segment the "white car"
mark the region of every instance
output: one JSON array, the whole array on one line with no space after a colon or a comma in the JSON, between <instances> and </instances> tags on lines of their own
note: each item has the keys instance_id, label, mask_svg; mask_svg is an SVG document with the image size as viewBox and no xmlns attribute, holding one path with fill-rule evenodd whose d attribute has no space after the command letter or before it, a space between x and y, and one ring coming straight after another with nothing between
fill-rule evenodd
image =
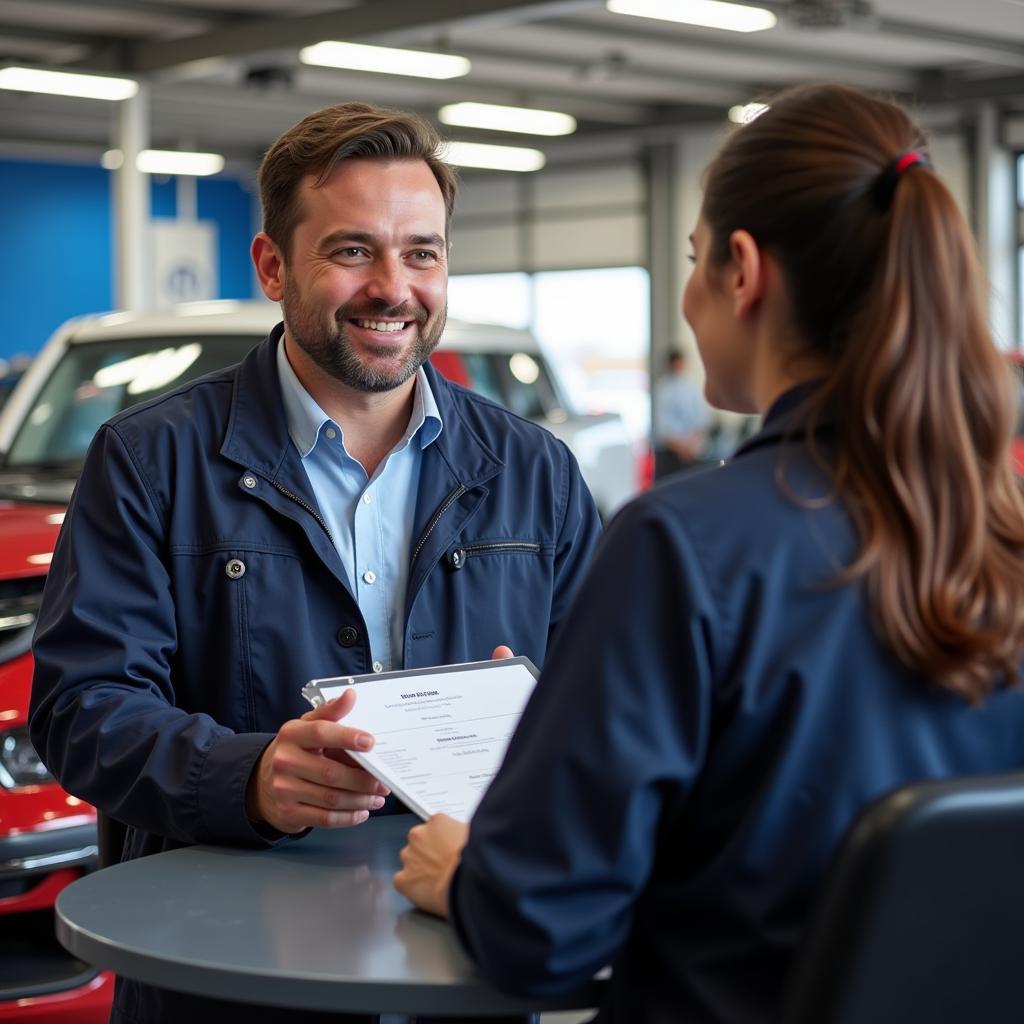
<instances>
[{"instance_id":1,"label":"white car","mask_svg":"<svg viewBox=\"0 0 1024 1024\"><path fill-rule=\"evenodd\" d=\"M141 313L120 312L77 318L63 325L41 350L0 413L0 475L6 493L66 502L92 435L105 420L128 406L239 359L281 319L278 305L262 302L219 301L186 304L165 312ZM638 475L633 444L619 414L584 415L573 412L535 338L527 330L450 320L432 361L441 373L549 429L573 450L602 517L607 517L637 491Z\"/></svg>"}]
</instances>

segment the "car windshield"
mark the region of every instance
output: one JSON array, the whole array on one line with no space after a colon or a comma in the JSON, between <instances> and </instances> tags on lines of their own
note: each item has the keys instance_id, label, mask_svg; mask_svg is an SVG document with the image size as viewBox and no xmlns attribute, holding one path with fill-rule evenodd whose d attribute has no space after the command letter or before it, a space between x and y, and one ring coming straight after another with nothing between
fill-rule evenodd
<instances>
[{"instance_id":1,"label":"car windshield","mask_svg":"<svg viewBox=\"0 0 1024 1024\"><path fill-rule=\"evenodd\" d=\"M559 394L546 362L541 355L522 352L472 352L446 351L442 349L430 357L433 364L445 377L470 388L526 418L565 420L565 403Z\"/></svg>"},{"instance_id":2,"label":"car windshield","mask_svg":"<svg viewBox=\"0 0 1024 1024\"><path fill-rule=\"evenodd\" d=\"M239 336L130 338L72 345L55 367L18 430L4 464L9 468L30 468L77 469L81 464L93 435L106 420L130 406L153 397L204 374L239 361L261 338L248 334Z\"/></svg>"}]
</instances>

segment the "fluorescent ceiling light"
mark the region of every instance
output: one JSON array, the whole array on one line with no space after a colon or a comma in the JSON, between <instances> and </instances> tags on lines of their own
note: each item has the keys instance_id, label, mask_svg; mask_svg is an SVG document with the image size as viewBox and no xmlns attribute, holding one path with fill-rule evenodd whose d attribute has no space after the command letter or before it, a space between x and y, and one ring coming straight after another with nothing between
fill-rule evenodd
<instances>
[{"instance_id":1,"label":"fluorescent ceiling light","mask_svg":"<svg viewBox=\"0 0 1024 1024\"><path fill-rule=\"evenodd\" d=\"M436 79L446 79L464 76L469 72L471 65L469 60L461 56L349 43L337 41L324 41L301 49L299 55L302 62L313 65Z\"/></svg>"},{"instance_id":2,"label":"fluorescent ceiling light","mask_svg":"<svg viewBox=\"0 0 1024 1024\"><path fill-rule=\"evenodd\" d=\"M729 120L738 124L746 124L753 120L769 109L768 105L754 102L745 104L735 105L729 108L728 115Z\"/></svg>"},{"instance_id":3,"label":"fluorescent ceiling light","mask_svg":"<svg viewBox=\"0 0 1024 1024\"><path fill-rule=\"evenodd\" d=\"M623 14L739 32L755 32L770 29L777 24L777 17L772 11L758 7L712 0L607 0L607 9L614 13Z\"/></svg>"},{"instance_id":4,"label":"fluorescent ceiling light","mask_svg":"<svg viewBox=\"0 0 1024 1024\"><path fill-rule=\"evenodd\" d=\"M131 79L55 71L21 66L0 67L0 88L19 91L114 101L124 100L135 96L138 91L138 83Z\"/></svg>"},{"instance_id":5,"label":"fluorescent ceiling light","mask_svg":"<svg viewBox=\"0 0 1024 1024\"><path fill-rule=\"evenodd\" d=\"M203 176L215 174L222 170L225 162L223 156L213 153L155 150L142 150L136 159L136 167L140 172L153 174ZM110 170L118 170L123 164L123 153L119 150L109 150L102 155L101 163L104 168Z\"/></svg>"},{"instance_id":6,"label":"fluorescent ceiling light","mask_svg":"<svg viewBox=\"0 0 1024 1024\"><path fill-rule=\"evenodd\" d=\"M459 166L521 172L537 171L544 166L546 159L541 151L534 149L452 141L443 144L440 156L449 163Z\"/></svg>"},{"instance_id":7,"label":"fluorescent ceiling light","mask_svg":"<svg viewBox=\"0 0 1024 1024\"><path fill-rule=\"evenodd\" d=\"M550 136L569 135L576 130L577 122L571 115L554 111L515 107L473 102L462 102L444 106L439 111L439 119L442 123L458 126Z\"/></svg>"}]
</instances>

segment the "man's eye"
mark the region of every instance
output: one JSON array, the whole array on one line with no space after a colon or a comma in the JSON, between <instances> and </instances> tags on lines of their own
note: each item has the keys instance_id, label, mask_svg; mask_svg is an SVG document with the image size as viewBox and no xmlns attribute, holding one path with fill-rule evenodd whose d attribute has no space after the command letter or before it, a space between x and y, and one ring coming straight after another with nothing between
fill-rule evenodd
<instances>
[{"instance_id":1,"label":"man's eye","mask_svg":"<svg viewBox=\"0 0 1024 1024\"><path fill-rule=\"evenodd\" d=\"M362 255L363 251L360 247L346 247L333 252L332 256L336 258L357 258Z\"/></svg>"},{"instance_id":2,"label":"man's eye","mask_svg":"<svg viewBox=\"0 0 1024 1024\"><path fill-rule=\"evenodd\" d=\"M421 261L429 261L435 259L436 255L433 251L427 250L419 250L412 254L414 259Z\"/></svg>"}]
</instances>

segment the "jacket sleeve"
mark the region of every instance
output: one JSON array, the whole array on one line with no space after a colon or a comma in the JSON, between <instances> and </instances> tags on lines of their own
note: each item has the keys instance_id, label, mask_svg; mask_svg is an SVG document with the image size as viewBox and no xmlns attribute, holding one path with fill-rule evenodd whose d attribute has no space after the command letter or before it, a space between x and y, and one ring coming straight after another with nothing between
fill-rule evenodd
<instances>
[{"instance_id":1,"label":"jacket sleeve","mask_svg":"<svg viewBox=\"0 0 1024 1024\"><path fill-rule=\"evenodd\" d=\"M658 840L685 804L705 759L710 731L713 603L678 516L666 515L650 495L621 513L608 531L590 573L558 635L499 772L472 819L469 841L452 884L449 910L461 942L484 975L501 988L518 994L541 995L582 985L614 957L629 935L634 916L643 912L643 894L658 852Z\"/></svg>"},{"instance_id":2,"label":"jacket sleeve","mask_svg":"<svg viewBox=\"0 0 1024 1024\"><path fill-rule=\"evenodd\" d=\"M589 567L602 531L601 520L592 496L582 477L577 461L570 451L562 445L565 456L565 469L563 487L564 502L554 558L554 591L552 597L550 625L548 637L549 650L555 628L566 614Z\"/></svg>"},{"instance_id":3,"label":"jacket sleeve","mask_svg":"<svg viewBox=\"0 0 1024 1024\"><path fill-rule=\"evenodd\" d=\"M94 439L55 549L34 640L35 669L30 712L31 739L47 766L66 790L127 824L183 842L266 842L244 814L245 789L253 765L272 736L265 734L238 735L202 714L188 714L175 706L174 677L177 631L171 582L165 562L165 519L167 514L115 427L104 427Z\"/></svg>"}]
</instances>

